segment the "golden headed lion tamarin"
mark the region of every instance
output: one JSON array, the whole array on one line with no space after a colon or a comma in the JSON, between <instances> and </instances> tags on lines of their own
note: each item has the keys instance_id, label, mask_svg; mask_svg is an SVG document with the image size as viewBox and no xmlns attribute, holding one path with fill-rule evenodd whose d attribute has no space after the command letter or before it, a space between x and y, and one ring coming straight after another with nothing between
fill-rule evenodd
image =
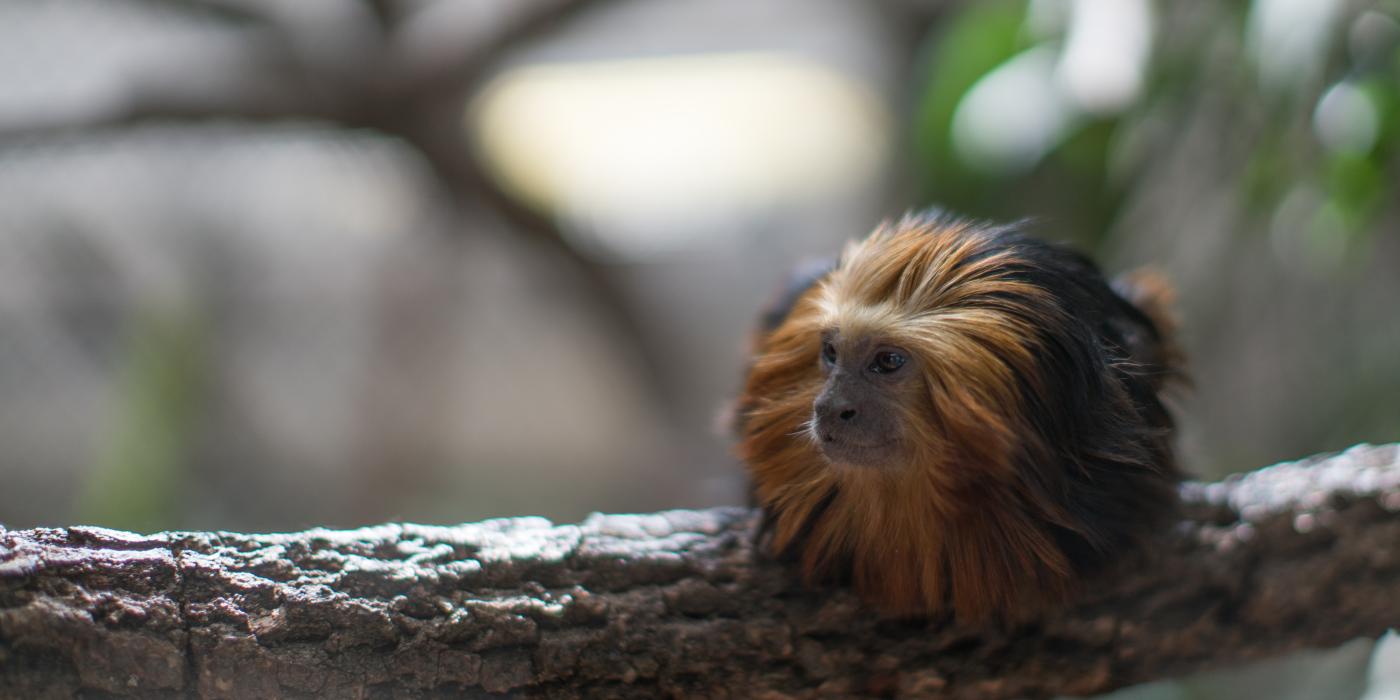
<instances>
[{"instance_id":1,"label":"golden headed lion tamarin","mask_svg":"<svg viewBox=\"0 0 1400 700\"><path fill-rule=\"evenodd\" d=\"M873 604L893 613L953 613L961 619L1021 618L1067 598L1077 579L1096 571L1170 522L1179 478L1170 443L1172 424L1159 392L1181 373L1166 309L1169 289L1148 275L1110 285L1090 260L1063 247L1027 237L1013 227L984 224L927 213L884 224L864 240L848 244L836 265L795 287L779 308L767 316L738 406L739 445L774 553L797 562L808 580L844 579Z\"/></svg>"}]
</instances>

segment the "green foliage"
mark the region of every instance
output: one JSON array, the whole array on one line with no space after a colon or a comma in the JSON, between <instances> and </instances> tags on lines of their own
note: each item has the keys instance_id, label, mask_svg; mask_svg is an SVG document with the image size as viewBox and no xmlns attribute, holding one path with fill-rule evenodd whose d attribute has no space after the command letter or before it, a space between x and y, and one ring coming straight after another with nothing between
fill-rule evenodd
<instances>
[{"instance_id":1,"label":"green foliage","mask_svg":"<svg viewBox=\"0 0 1400 700\"><path fill-rule=\"evenodd\" d=\"M916 109L914 141L918 156L921 191L936 195L933 199L960 211L981 211L976 195L986 189L983 175L957 158L952 149L951 131L954 112L962 98L977 81L1028 46L1022 27L1027 3L1023 0L993 0L966 5L951 21L941 26L922 53L920 100Z\"/></svg>"},{"instance_id":2,"label":"green foliage","mask_svg":"<svg viewBox=\"0 0 1400 700\"><path fill-rule=\"evenodd\" d=\"M1029 50L1045 49L1061 55L1071 38L1065 28L1032 31L1028 24L1030 3L1000 0L964 4L928 38L920 73L918 108L912 123L921 199L977 215L1003 219L1037 216L1054 236L1094 245L1115 220L1136 172L1153 164L1128 148L1137 134L1156 129L1158 139L1168 141L1203 95L1225 100L1241 118L1257 118L1260 123L1239 181L1239 195L1248 212L1265 222L1297 186L1304 183L1321 193L1313 228L1346 235L1348 245L1368 237L1394 194L1400 127L1400 47L1389 23L1400 17L1399 3L1390 2L1342 16L1325 39L1316 60L1318 72L1298 71L1294 82L1281 91L1265 85L1251 51L1247 13L1260 11L1260 3L1187 8L1156 2L1157 21L1152 25L1152 52L1142 74L1143 88L1129 104L1106 112L1081 111L1034 167L1019 171L989 171L963 161L954 146L953 115L979 81ZM1354 110L1374 109L1375 142L1359 150L1339 150L1322 141L1314 113L1332 85L1351 85L1366 99L1347 103ZM1187 12L1208 17L1181 24L1163 20ZM1183 26L1207 30L1184 41L1179 34ZM1069 12L1071 3L1041 3ZM1366 122L1368 114L1338 116ZM1166 36L1164 26L1174 26L1179 35Z\"/></svg>"}]
</instances>

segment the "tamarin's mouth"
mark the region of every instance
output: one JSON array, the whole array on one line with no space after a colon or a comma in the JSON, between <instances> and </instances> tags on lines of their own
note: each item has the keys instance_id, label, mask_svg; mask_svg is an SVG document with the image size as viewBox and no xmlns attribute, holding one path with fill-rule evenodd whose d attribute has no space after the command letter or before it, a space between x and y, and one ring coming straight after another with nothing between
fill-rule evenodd
<instances>
[{"instance_id":1,"label":"tamarin's mouth","mask_svg":"<svg viewBox=\"0 0 1400 700\"><path fill-rule=\"evenodd\" d=\"M887 441L870 444L862 444L840 439L830 434L822 435L820 450L831 463L842 463L865 467L874 467L881 466L888 462L895 451L896 441Z\"/></svg>"}]
</instances>

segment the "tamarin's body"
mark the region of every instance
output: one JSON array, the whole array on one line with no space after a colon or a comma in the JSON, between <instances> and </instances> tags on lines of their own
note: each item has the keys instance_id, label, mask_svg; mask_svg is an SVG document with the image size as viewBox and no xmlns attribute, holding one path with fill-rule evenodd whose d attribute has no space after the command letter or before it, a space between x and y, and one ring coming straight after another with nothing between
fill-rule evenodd
<instances>
[{"instance_id":1,"label":"tamarin's body","mask_svg":"<svg viewBox=\"0 0 1400 700\"><path fill-rule=\"evenodd\" d=\"M1167 287L1152 279L1122 282L1116 292L1090 260L1064 248L1027 237L1014 229L926 214L883 225L863 241L849 243L836 266L796 288L766 321L739 405L740 455L749 465L755 498L765 511L765 532L775 553L798 562L806 578L848 580L863 597L887 611L903 613L953 612L962 619L1022 618L1068 597L1076 580L1100 568L1170 522L1179 478L1169 441L1173 424L1159 397L1163 386L1180 375L1166 310Z\"/></svg>"}]
</instances>

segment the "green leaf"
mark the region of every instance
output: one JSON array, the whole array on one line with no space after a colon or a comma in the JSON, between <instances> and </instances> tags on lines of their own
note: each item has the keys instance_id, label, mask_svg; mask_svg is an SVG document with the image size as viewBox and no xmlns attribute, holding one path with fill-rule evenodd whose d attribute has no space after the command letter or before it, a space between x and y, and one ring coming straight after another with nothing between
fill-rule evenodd
<instances>
[{"instance_id":1,"label":"green leaf","mask_svg":"<svg viewBox=\"0 0 1400 700\"><path fill-rule=\"evenodd\" d=\"M78 508L85 521L103 526L140 531L151 531L171 527L178 515L182 472L203 396L206 362L202 325L186 313L170 312L138 314L129 343L122 375L119 379L112 438L86 484Z\"/></svg>"}]
</instances>

